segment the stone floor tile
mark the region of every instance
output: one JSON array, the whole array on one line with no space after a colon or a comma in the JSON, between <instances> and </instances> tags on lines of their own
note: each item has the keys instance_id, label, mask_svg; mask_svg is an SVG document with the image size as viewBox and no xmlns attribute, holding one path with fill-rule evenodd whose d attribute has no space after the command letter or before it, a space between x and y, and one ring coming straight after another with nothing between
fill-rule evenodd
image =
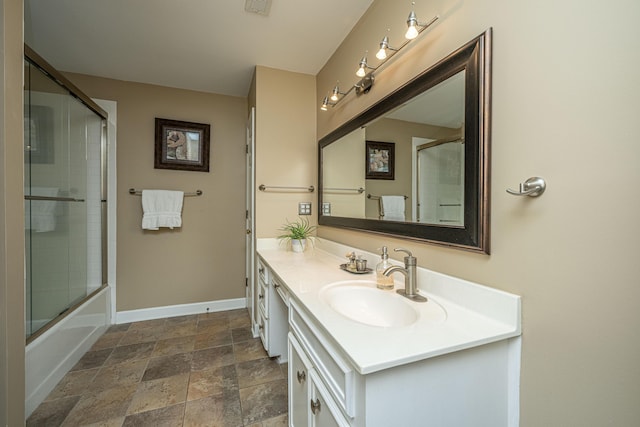
<instances>
[{"instance_id":1,"label":"stone floor tile","mask_svg":"<svg viewBox=\"0 0 640 427\"><path fill-rule=\"evenodd\" d=\"M263 346L260 338L252 338L252 339L245 341L238 342L233 344L234 353L236 362L242 362L264 358L269 357Z\"/></svg>"},{"instance_id":2,"label":"stone floor tile","mask_svg":"<svg viewBox=\"0 0 640 427\"><path fill-rule=\"evenodd\" d=\"M222 331L229 330L229 322L226 316L225 317L210 319L203 320L199 320L197 326L197 334L202 334L218 332Z\"/></svg>"},{"instance_id":3,"label":"stone floor tile","mask_svg":"<svg viewBox=\"0 0 640 427\"><path fill-rule=\"evenodd\" d=\"M190 352L194 350L196 337L195 335L173 338L158 340L152 354L152 357L165 356L174 354Z\"/></svg>"},{"instance_id":4,"label":"stone floor tile","mask_svg":"<svg viewBox=\"0 0 640 427\"><path fill-rule=\"evenodd\" d=\"M126 332L124 331L120 331L118 332L108 332L101 336L97 341L91 348L92 351L105 349L112 348L116 347Z\"/></svg>"},{"instance_id":5,"label":"stone floor tile","mask_svg":"<svg viewBox=\"0 0 640 427\"><path fill-rule=\"evenodd\" d=\"M231 330L232 332L232 336L234 344L235 343L243 341L246 341L254 338L251 329L248 327L244 327L240 328L236 328Z\"/></svg>"},{"instance_id":6,"label":"stone floor tile","mask_svg":"<svg viewBox=\"0 0 640 427\"><path fill-rule=\"evenodd\" d=\"M281 380L286 378L282 373L280 366L275 360L267 358L266 358L243 362L236 364L236 369L239 387L242 388L253 386L277 380Z\"/></svg>"},{"instance_id":7,"label":"stone floor tile","mask_svg":"<svg viewBox=\"0 0 640 427\"><path fill-rule=\"evenodd\" d=\"M161 338L164 333L164 329L147 328L145 329L136 329L130 328L121 339L118 346L122 346L147 342L154 342Z\"/></svg>"},{"instance_id":8,"label":"stone floor tile","mask_svg":"<svg viewBox=\"0 0 640 427\"><path fill-rule=\"evenodd\" d=\"M234 360L233 349L231 345L225 346L215 347L207 349L195 351L193 352L192 367L192 371L198 371L233 364Z\"/></svg>"},{"instance_id":9,"label":"stone floor tile","mask_svg":"<svg viewBox=\"0 0 640 427\"><path fill-rule=\"evenodd\" d=\"M194 348L197 350L225 345L231 345L232 341L231 330L227 329L223 329L221 330L203 333L196 335Z\"/></svg>"},{"instance_id":10,"label":"stone floor tile","mask_svg":"<svg viewBox=\"0 0 640 427\"><path fill-rule=\"evenodd\" d=\"M142 380L147 381L183 374L188 374L191 370L192 353L181 353L173 355L151 358L149 361Z\"/></svg>"},{"instance_id":11,"label":"stone floor tile","mask_svg":"<svg viewBox=\"0 0 640 427\"><path fill-rule=\"evenodd\" d=\"M83 395L64 421L63 426L78 426L98 423L124 416L128 408L137 389L137 385L133 384L127 386L111 388L103 391Z\"/></svg>"},{"instance_id":12,"label":"stone floor tile","mask_svg":"<svg viewBox=\"0 0 640 427\"><path fill-rule=\"evenodd\" d=\"M124 421L121 427L140 427L144 426L155 427L181 427L183 423L185 403L180 403L180 404L164 407L127 416Z\"/></svg>"},{"instance_id":13,"label":"stone floor tile","mask_svg":"<svg viewBox=\"0 0 640 427\"><path fill-rule=\"evenodd\" d=\"M189 374L183 374L165 378L141 382L138 387L126 413L128 415L152 410L181 403L186 400L187 390L189 379Z\"/></svg>"},{"instance_id":14,"label":"stone floor tile","mask_svg":"<svg viewBox=\"0 0 640 427\"><path fill-rule=\"evenodd\" d=\"M77 404L81 397L79 396L73 396L44 402L38 406L32 414L26 421L26 427L56 427L60 426L76 404Z\"/></svg>"},{"instance_id":15,"label":"stone floor tile","mask_svg":"<svg viewBox=\"0 0 640 427\"><path fill-rule=\"evenodd\" d=\"M148 342L144 343L134 344L131 345L116 347L105 362L105 366L109 366L129 361L142 359L150 357L155 347L155 342Z\"/></svg>"},{"instance_id":16,"label":"stone floor tile","mask_svg":"<svg viewBox=\"0 0 640 427\"><path fill-rule=\"evenodd\" d=\"M183 427L208 426L233 427L243 427L241 407L237 392L201 398L197 400L189 401L186 404Z\"/></svg>"},{"instance_id":17,"label":"stone floor tile","mask_svg":"<svg viewBox=\"0 0 640 427\"><path fill-rule=\"evenodd\" d=\"M280 380L245 388L239 390L244 424L247 425L282 415L287 412L287 384L286 380Z\"/></svg>"},{"instance_id":18,"label":"stone floor tile","mask_svg":"<svg viewBox=\"0 0 640 427\"><path fill-rule=\"evenodd\" d=\"M85 392L92 383L93 379L101 368L93 368L93 369L74 371L68 372L56 386L53 391L49 394L45 400L54 400L67 397L80 395Z\"/></svg>"},{"instance_id":19,"label":"stone floor tile","mask_svg":"<svg viewBox=\"0 0 640 427\"><path fill-rule=\"evenodd\" d=\"M115 387L120 387L133 384L138 384L141 380L147 366L148 359L141 359L137 360L133 360L109 366L103 366L99 371L93 380L91 387L92 391L100 391Z\"/></svg>"},{"instance_id":20,"label":"stone floor tile","mask_svg":"<svg viewBox=\"0 0 640 427\"><path fill-rule=\"evenodd\" d=\"M87 369L90 369L102 366L109 357L113 350L112 348L104 349L103 350L89 351L82 356L82 357L71 370L72 371Z\"/></svg>"},{"instance_id":21,"label":"stone floor tile","mask_svg":"<svg viewBox=\"0 0 640 427\"><path fill-rule=\"evenodd\" d=\"M141 330L145 329L147 330L151 329L160 330L165 326L166 322L166 318L161 318L159 319L155 319L143 321L135 322L131 323L129 331L136 330Z\"/></svg>"},{"instance_id":22,"label":"stone floor tile","mask_svg":"<svg viewBox=\"0 0 640 427\"><path fill-rule=\"evenodd\" d=\"M238 382L235 367L231 365L220 367L206 370L191 372L187 398L188 401L195 400L214 395L230 393L238 391Z\"/></svg>"},{"instance_id":23,"label":"stone floor tile","mask_svg":"<svg viewBox=\"0 0 640 427\"><path fill-rule=\"evenodd\" d=\"M195 335L197 332L197 323L194 321L185 321L187 322L173 323L168 323L165 327L163 333L157 339L166 339L171 338L182 337L191 335Z\"/></svg>"}]
</instances>

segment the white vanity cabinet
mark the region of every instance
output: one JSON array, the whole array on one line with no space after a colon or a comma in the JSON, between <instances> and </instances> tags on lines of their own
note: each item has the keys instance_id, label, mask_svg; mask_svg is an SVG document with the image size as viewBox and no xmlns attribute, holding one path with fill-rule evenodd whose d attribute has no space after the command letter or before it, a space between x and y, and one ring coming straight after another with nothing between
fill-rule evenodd
<instances>
[{"instance_id":1,"label":"white vanity cabinet","mask_svg":"<svg viewBox=\"0 0 640 427\"><path fill-rule=\"evenodd\" d=\"M348 427L349 424L341 413L312 363L307 357L298 340L294 335L289 333L289 426L294 427Z\"/></svg>"},{"instance_id":2,"label":"white vanity cabinet","mask_svg":"<svg viewBox=\"0 0 640 427\"><path fill-rule=\"evenodd\" d=\"M261 258L258 258L258 275L257 298L258 311L257 322L259 335L265 349L270 357L279 357L280 364L287 362L288 300L288 294L286 290L282 285L280 279L269 269Z\"/></svg>"},{"instance_id":3,"label":"white vanity cabinet","mask_svg":"<svg viewBox=\"0 0 640 427\"><path fill-rule=\"evenodd\" d=\"M492 343L363 375L357 372L328 336L293 298L290 302L289 321L290 330L289 339L289 405L290 427L314 426L379 427L399 426L408 427L450 426L463 427L487 426L498 427L518 424L509 420L508 369L509 340Z\"/></svg>"}]
</instances>

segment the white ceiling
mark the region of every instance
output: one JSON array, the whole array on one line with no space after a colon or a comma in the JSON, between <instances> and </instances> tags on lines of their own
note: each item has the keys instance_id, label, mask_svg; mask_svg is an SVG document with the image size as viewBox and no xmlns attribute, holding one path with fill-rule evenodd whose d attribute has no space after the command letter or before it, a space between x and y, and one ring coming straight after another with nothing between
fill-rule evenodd
<instances>
[{"instance_id":1,"label":"white ceiling","mask_svg":"<svg viewBox=\"0 0 640 427\"><path fill-rule=\"evenodd\" d=\"M244 12L245 0L25 0L25 42L59 70L130 81L237 96L247 96L255 64L285 70L316 75L369 6L373 0L273 0L268 17Z\"/></svg>"}]
</instances>

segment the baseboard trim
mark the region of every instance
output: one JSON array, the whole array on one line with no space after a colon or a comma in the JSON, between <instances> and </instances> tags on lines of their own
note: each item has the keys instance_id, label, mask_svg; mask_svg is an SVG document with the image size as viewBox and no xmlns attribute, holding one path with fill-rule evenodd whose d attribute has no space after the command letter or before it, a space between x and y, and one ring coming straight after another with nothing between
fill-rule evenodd
<instances>
[{"instance_id":1,"label":"baseboard trim","mask_svg":"<svg viewBox=\"0 0 640 427\"><path fill-rule=\"evenodd\" d=\"M230 310L243 308L247 307L246 302L246 298L232 299L213 301L157 307L116 312L115 323L119 324L177 316L197 314Z\"/></svg>"}]
</instances>

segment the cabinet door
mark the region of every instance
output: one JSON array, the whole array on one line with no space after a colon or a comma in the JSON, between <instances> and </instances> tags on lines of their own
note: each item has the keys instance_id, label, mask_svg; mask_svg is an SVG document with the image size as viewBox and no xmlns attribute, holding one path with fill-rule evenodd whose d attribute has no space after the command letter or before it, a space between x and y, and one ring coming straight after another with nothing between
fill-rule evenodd
<instances>
[{"instance_id":1,"label":"cabinet door","mask_svg":"<svg viewBox=\"0 0 640 427\"><path fill-rule=\"evenodd\" d=\"M290 427L309 427L309 371L311 366L295 337L289 333L288 346L288 352L289 362L288 366L289 420Z\"/></svg>"},{"instance_id":2,"label":"cabinet door","mask_svg":"<svg viewBox=\"0 0 640 427\"><path fill-rule=\"evenodd\" d=\"M310 426L315 427L349 427L349 424L343 416L328 391L324 386L321 380L314 369L309 372L310 388L309 410L311 421Z\"/></svg>"}]
</instances>

